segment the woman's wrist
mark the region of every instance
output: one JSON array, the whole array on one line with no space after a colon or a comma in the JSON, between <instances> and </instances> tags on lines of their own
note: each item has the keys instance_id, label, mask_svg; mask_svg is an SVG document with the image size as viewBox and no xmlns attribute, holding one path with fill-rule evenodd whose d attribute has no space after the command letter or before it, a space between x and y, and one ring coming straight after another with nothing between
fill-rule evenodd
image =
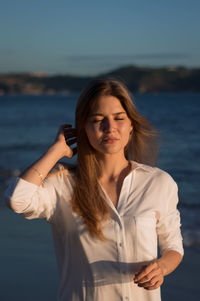
<instances>
[{"instance_id":1,"label":"woman's wrist","mask_svg":"<svg viewBox=\"0 0 200 301\"><path fill-rule=\"evenodd\" d=\"M63 157L65 156L66 149L64 148L64 144L62 142L58 141L56 142L49 147L46 153L47 153L52 156L53 159L54 157L55 163Z\"/></svg>"},{"instance_id":2,"label":"woman's wrist","mask_svg":"<svg viewBox=\"0 0 200 301\"><path fill-rule=\"evenodd\" d=\"M175 269L180 263L182 259L182 258L181 254L174 250L168 250L170 251L166 251L157 261L163 273L163 276L165 276L169 274L175 270Z\"/></svg>"},{"instance_id":3,"label":"woman's wrist","mask_svg":"<svg viewBox=\"0 0 200 301\"><path fill-rule=\"evenodd\" d=\"M40 158L27 169L20 175L20 177L27 181L35 184L39 186L41 183L46 177L49 172L57 162L58 161L63 157L63 147L58 143L53 143L47 150Z\"/></svg>"}]
</instances>

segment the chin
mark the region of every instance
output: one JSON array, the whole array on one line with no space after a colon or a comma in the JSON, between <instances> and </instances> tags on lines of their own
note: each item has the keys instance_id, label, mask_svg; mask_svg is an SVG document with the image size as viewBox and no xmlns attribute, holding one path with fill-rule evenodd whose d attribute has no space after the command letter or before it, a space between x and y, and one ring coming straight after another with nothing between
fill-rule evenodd
<instances>
[{"instance_id":1,"label":"chin","mask_svg":"<svg viewBox=\"0 0 200 301\"><path fill-rule=\"evenodd\" d=\"M106 154L104 155L108 154L112 155L112 154L114 155L119 154L119 155L123 152L124 154L124 148L122 149L118 149L114 148L110 149L112 148L105 148L107 149L96 150L96 152L102 154Z\"/></svg>"}]
</instances>

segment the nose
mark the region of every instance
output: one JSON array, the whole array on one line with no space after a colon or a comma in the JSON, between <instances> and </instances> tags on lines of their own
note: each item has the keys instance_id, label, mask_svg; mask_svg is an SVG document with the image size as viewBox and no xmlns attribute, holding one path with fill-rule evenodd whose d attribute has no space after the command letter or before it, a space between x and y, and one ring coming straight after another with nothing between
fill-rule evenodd
<instances>
[{"instance_id":1,"label":"nose","mask_svg":"<svg viewBox=\"0 0 200 301\"><path fill-rule=\"evenodd\" d=\"M102 123L102 130L105 132L113 132L111 131L115 128L114 124L114 121L108 118L105 118Z\"/></svg>"}]
</instances>

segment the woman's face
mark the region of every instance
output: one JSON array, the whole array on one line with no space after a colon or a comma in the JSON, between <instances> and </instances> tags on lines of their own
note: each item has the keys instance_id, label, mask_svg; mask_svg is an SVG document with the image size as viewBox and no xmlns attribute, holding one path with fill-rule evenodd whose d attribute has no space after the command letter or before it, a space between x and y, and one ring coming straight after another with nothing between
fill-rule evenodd
<instances>
[{"instance_id":1,"label":"woman's face","mask_svg":"<svg viewBox=\"0 0 200 301\"><path fill-rule=\"evenodd\" d=\"M124 149L128 142L130 137L130 133L133 128L131 121L128 117L126 112L117 98L113 96L101 96L96 102L93 108L90 113L85 127L86 133L90 143L94 149L98 152L102 154L124 154Z\"/></svg>"}]
</instances>

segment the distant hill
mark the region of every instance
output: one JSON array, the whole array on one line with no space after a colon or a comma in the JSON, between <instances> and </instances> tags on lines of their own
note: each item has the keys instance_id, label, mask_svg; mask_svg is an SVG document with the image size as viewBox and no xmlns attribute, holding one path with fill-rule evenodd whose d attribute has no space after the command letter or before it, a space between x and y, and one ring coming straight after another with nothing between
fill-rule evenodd
<instances>
[{"instance_id":1,"label":"distant hill","mask_svg":"<svg viewBox=\"0 0 200 301\"><path fill-rule=\"evenodd\" d=\"M120 79L126 83L131 91L134 91L140 93L144 93L148 92L152 93L159 92L200 92L200 68L196 69L188 69L183 67L153 68L148 68L131 66L127 66L110 72L106 76L114 77Z\"/></svg>"},{"instance_id":2,"label":"distant hill","mask_svg":"<svg viewBox=\"0 0 200 301\"><path fill-rule=\"evenodd\" d=\"M194 69L190 69L182 67L151 68L134 66L125 66L120 68L98 76L95 78L113 78L121 80L128 86L131 91L139 93L172 92L200 92L200 68ZM64 94L72 92L80 91L93 77L62 75L56 75L50 76L39 73L34 74L30 73L31 74L5 74L0 75L0 94L31 94L35 95L42 94L54 94L59 93Z\"/></svg>"}]
</instances>

